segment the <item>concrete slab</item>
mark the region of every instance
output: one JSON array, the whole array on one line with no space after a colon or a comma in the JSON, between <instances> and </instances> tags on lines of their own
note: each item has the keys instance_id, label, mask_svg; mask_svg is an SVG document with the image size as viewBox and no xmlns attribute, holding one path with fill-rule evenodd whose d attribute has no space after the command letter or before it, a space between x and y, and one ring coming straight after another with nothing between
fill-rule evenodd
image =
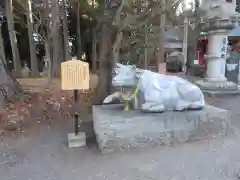
<instances>
[{"instance_id":1,"label":"concrete slab","mask_svg":"<svg viewBox=\"0 0 240 180\"><path fill-rule=\"evenodd\" d=\"M139 111L122 112L123 105L114 105L103 105L93 106L93 125L99 147L102 153L122 151L127 151L142 147L150 147L158 145L170 145L212 137L222 135L226 135L228 132L228 111L226 110L207 105L205 108L199 111L172 112L156 113L143 113Z\"/></svg>"},{"instance_id":2,"label":"concrete slab","mask_svg":"<svg viewBox=\"0 0 240 180\"><path fill-rule=\"evenodd\" d=\"M75 133L69 133L68 136L68 147L70 148L81 147L86 146L86 136L85 132L79 132L76 136Z\"/></svg>"}]
</instances>

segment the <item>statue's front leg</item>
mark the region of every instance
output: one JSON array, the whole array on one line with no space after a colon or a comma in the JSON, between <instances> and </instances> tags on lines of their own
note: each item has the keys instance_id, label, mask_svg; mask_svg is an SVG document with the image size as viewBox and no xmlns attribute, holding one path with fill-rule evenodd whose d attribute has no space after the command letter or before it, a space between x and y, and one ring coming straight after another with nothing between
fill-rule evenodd
<instances>
[{"instance_id":1,"label":"statue's front leg","mask_svg":"<svg viewBox=\"0 0 240 180\"><path fill-rule=\"evenodd\" d=\"M175 107L175 111L182 111L188 109L190 104L189 102L182 100L178 100Z\"/></svg>"},{"instance_id":2,"label":"statue's front leg","mask_svg":"<svg viewBox=\"0 0 240 180\"><path fill-rule=\"evenodd\" d=\"M203 109L205 105L206 104L200 101L196 101L198 102L193 102L189 105L189 109L195 110L202 109Z\"/></svg>"},{"instance_id":3,"label":"statue's front leg","mask_svg":"<svg viewBox=\"0 0 240 180\"><path fill-rule=\"evenodd\" d=\"M108 96L104 99L103 104L108 104L112 102L112 101L116 99L120 99L121 95L121 93L120 92L116 92Z\"/></svg>"}]
</instances>

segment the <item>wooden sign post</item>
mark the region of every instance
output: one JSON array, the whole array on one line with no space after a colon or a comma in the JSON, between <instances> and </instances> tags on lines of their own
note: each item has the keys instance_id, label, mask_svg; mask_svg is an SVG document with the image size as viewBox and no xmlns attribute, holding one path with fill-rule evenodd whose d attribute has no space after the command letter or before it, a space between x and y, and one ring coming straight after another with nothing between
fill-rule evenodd
<instances>
[{"instance_id":1,"label":"wooden sign post","mask_svg":"<svg viewBox=\"0 0 240 180\"><path fill-rule=\"evenodd\" d=\"M78 60L72 60L61 63L61 86L62 90L73 90L73 95L74 99L75 107L77 107L78 99L78 90L88 90L89 88L89 79L90 81L89 72L89 67L88 63ZM80 137L76 137L79 135L79 128L78 113L75 111L74 115L75 137L71 134L69 138L69 141L74 141L71 146L70 144L69 146L74 147L78 147L80 146L78 142L79 138Z\"/></svg>"}]
</instances>

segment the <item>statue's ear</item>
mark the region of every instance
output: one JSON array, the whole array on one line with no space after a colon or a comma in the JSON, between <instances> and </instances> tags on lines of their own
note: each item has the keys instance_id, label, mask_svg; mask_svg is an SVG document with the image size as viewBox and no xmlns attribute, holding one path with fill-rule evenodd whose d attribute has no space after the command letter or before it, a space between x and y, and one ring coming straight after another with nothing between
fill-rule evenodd
<instances>
[{"instance_id":1,"label":"statue's ear","mask_svg":"<svg viewBox=\"0 0 240 180\"><path fill-rule=\"evenodd\" d=\"M118 74L119 73L121 68L122 68L122 64L118 63L116 63L114 69L115 74Z\"/></svg>"},{"instance_id":2,"label":"statue's ear","mask_svg":"<svg viewBox=\"0 0 240 180\"><path fill-rule=\"evenodd\" d=\"M115 74L118 74L120 70L120 68L119 67L115 67L114 70Z\"/></svg>"}]
</instances>

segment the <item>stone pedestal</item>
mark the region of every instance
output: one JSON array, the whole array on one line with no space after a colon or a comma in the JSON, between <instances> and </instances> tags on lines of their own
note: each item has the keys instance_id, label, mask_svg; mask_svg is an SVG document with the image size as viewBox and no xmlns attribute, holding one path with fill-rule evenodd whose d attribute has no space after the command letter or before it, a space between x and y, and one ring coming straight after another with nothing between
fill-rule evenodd
<instances>
[{"instance_id":1,"label":"stone pedestal","mask_svg":"<svg viewBox=\"0 0 240 180\"><path fill-rule=\"evenodd\" d=\"M207 69L206 73L207 77L203 80L197 81L196 83L201 89L208 90L236 90L237 88L237 84L227 81L226 77L225 76L225 70L227 53L228 47L228 36L229 30L230 30L237 26L238 22L239 22L238 18L234 17L229 17L229 19L218 19L214 18L210 19L206 19L210 22L204 24L202 28L208 33L208 42L207 55L205 56L207 64Z\"/></svg>"},{"instance_id":2,"label":"stone pedestal","mask_svg":"<svg viewBox=\"0 0 240 180\"><path fill-rule=\"evenodd\" d=\"M101 105L99 106L93 106L93 122L94 130L100 150L104 153L123 151L130 151L137 148L150 147L162 145L169 145L182 143L190 141L199 140L210 137L228 134L228 111L211 106L206 105L204 109L197 111L174 112L170 111L162 113L144 113L138 110L125 112L122 111L124 105Z\"/></svg>"},{"instance_id":3,"label":"stone pedestal","mask_svg":"<svg viewBox=\"0 0 240 180\"><path fill-rule=\"evenodd\" d=\"M139 110L140 109L142 104L144 103L144 99L143 94L141 91L139 91L136 96L132 101L132 108L136 110ZM117 91L121 91L122 93L127 95L127 97L129 97L133 94L134 88L133 86L115 86L116 90Z\"/></svg>"}]
</instances>

